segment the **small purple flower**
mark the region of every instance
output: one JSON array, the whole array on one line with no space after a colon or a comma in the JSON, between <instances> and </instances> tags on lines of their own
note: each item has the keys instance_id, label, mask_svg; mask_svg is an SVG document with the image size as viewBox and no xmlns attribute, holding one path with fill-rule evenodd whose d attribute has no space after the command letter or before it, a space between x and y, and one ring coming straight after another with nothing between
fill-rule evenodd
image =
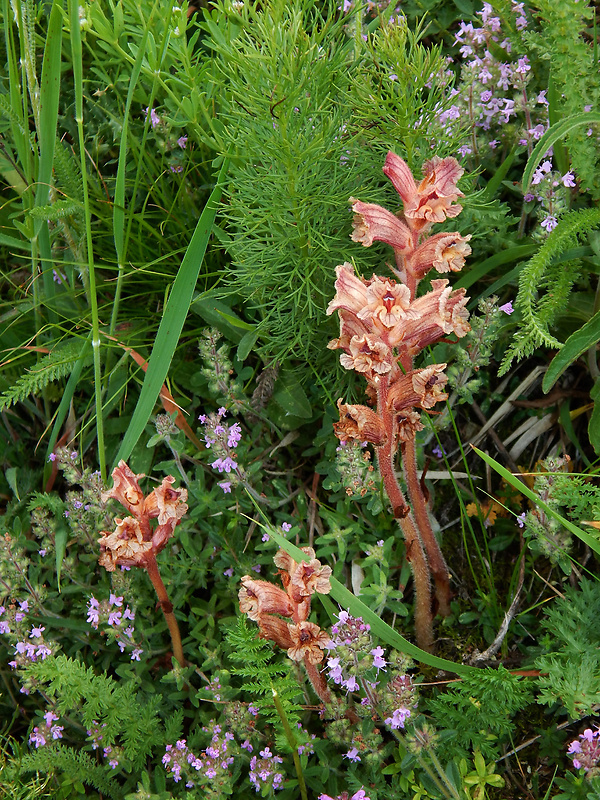
<instances>
[{"instance_id":1,"label":"small purple flower","mask_svg":"<svg viewBox=\"0 0 600 800\"><path fill-rule=\"evenodd\" d=\"M41 626L43 627L32 627L29 638L41 638L42 634L45 629L45 627Z\"/></svg>"},{"instance_id":2,"label":"small purple flower","mask_svg":"<svg viewBox=\"0 0 600 800\"><path fill-rule=\"evenodd\" d=\"M227 493L231 493L231 482L229 481L218 482L218 486L222 489L225 494Z\"/></svg>"},{"instance_id":3,"label":"small purple flower","mask_svg":"<svg viewBox=\"0 0 600 800\"><path fill-rule=\"evenodd\" d=\"M146 115L146 119L150 117L151 126L154 128L160 124L160 118L154 109L149 109L148 106L145 110Z\"/></svg>"},{"instance_id":4,"label":"small purple flower","mask_svg":"<svg viewBox=\"0 0 600 800\"><path fill-rule=\"evenodd\" d=\"M237 464L229 455L225 459L217 458L211 465L212 469L217 469L219 473L225 472L228 473L237 468Z\"/></svg>"},{"instance_id":5,"label":"small purple flower","mask_svg":"<svg viewBox=\"0 0 600 800\"><path fill-rule=\"evenodd\" d=\"M442 447L438 444L434 449L433 447L432 454L434 455L438 458L442 458L444 454L444 451Z\"/></svg>"},{"instance_id":6,"label":"small purple flower","mask_svg":"<svg viewBox=\"0 0 600 800\"><path fill-rule=\"evenodd\" d=\"M292 527L293 526L289 523L285 522L281 525L282 530L286 533L290 531Z\"/></svg>"},{"instance_id":7,"label":"small purple flower","mask_svg":"<svg viewBox=\"0 0 600 800\"><path fill-rule=\"evenodd\" d=\"M111 606L114 605L118 607L121 607L123 603L123 596L118 596L114 595L111 591L109 599L109 603Z\"/></svg>"},{"instance_id":8,"label":"small purple flower","mask_svg":"<svg viewBox=\"0 0 600 800\"><path fill-rule=\"evenodd\" d=\"M362 761L358 753L358 749L356 747L352 747L343 757L353 762L357 762Z\"/></svg>"},{"instance_id":9,"label":"small purple flower","mask_svg":"<svg viewBox=\"0 0 600 800\"><path fill-rule=\"evenodd\" d=\"M234 570L233 567L230 567L223 572L224 576L231 578L234 574Z\"/></svg>"},{"instance_id":10,"label":"small purple flower","mask_svg":"<svg viewBox=\"0 0 600 800\"><path fill-rule=\"evenodd\" d=\"M517 66L515 69L516 72L524 75L531 70L531 65L530 67L528 56L523 56L522 58L518 59Z\"/></svg>"},{"instance_id":11,"label":"small purple flower","mask_svg":"<svg viewBox=\"0 0 600 800\"><path fill-rule=\"evenodd\" d=\"M114 626L119 626L121 623L122 611L114 611L110 613L108 619L108 625L111 626L116 625Z\"/></svg>"},{"instance_id":12,"label":"small purple flower","mask_svg":"<svg viewBox=\"0 0 600 800\"><path fill-rule=\"evenodd\" d=\"M565 175L562 176L561 180L564 186L568 188L572 188L576 186L574 178L574 174L572 171L568 171Z\"/></svg>"},{"instance_id":13,"label":"small purple flower","mask_svg":"<svg viewBox=\"0 0 600 800\"><path fill-rule=\"evenodd\" d=\"M472 148L471 148L467 145L463 145L457 149L460 155L464 157L465 156L472 153Z\"/></svg>"},{"instance_id":14,"label":"small purple flower","mask_svg":"<svg viewBox=\"0 0 600 800\"><path fill-rule=\"evenodd\" d=\"M516 516L517 523L519 528L523 528L525 524L526 515L526 511Z\"/></svg>"},{"instance_id":15,"label":"small purple flower","mask_svg":"<svg viewBox=\"0 0 600 800\"><path fill-rule=\"evenodd\" d=\"M412 715L410 709L404 708L401 707L395 710L390 718L385 719L385 723L389 725L393 729L404 728L404 724L406 719Z\"/></svg>"},{"instance_id":16,"label":"small purple flower","mask_svg":"<svg viewBox=\"0 0 600 800\"><path fill-rule=\"evenodd\" d=\"M545 228L548 233L558 226L558 221L556 217L552 215L548 215L541 223L541 227Z\"/></svg>"},{"instance_id":17,"label":"small purple flower","mask_svg":"<svg viewBox=\"0 0 600 800\"><path fill-rule=\"evenodd\" d=\"M188 137L187 135L182 135L177 141L178 146L182 149L186 149L186 148Z\"/></svg>"},{"instance_id":18,"label":"small purple flower","mask_svg":"<svg viewBox=\"0 0 600 800\"><path fill-rule=\"evenodd\" d=\"M10 629L9 624L6 620L2 620L1 622L0 620L0 634L9 633L10 633Z\"/></svg>"},{"instance_id":19,"label":"small purple flower","mask_svg":"<svg viewBox=\"0 0 600 800\"><path fill-rule=\"evenodd\" d=\"M54 462L55 461L57 457L55 453L51 453L48 457L48 461L50 462Z\"/></svg>"},{"instance_id":20,"label":"small purple flower","mask_svg":"<svg viewBox=\"0 0 600 800\"><path fill-rule=\"evenodd\" d=\"M136 648L132 651L131 656L131 660L140 661L140 656L143 652L143 649L139 648Z\"/></svg>"},{"instance_id":21,"label":"small purple flower","mask_svg":"<svg viewBox=\"0 0 600 800\"><path fill-rule=\"evenodd\" d=\"M508 315L511 315L514 311L512 301L509 301L498 308L498 309Z\"/></svg>"},{"instance_id":22,"label":"small purple flower","mask_svg":"<svg viewBox=\"0 0 600 800\"><path fill-rule=\"evenodd\" d=\"M381 669L385 671L385 667L387 663L386 659L383 656L385 652L381 646L378 646L370 651L370 654L374 656L373 661L373 665L378 671Z\"/></svg>"}]
</instances>

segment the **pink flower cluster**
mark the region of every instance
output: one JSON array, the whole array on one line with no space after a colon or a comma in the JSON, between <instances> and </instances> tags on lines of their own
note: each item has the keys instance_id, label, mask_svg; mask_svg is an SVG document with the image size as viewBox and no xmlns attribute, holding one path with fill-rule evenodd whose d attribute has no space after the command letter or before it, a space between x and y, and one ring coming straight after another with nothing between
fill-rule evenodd
<instances>
[{"instance_id":1,"label":"pink flower cluster","mask_svg":"<svg viewBox=\"0 0 600 800\"><path fill-rule=\"evenodd\" d=\"M131 660L139 661L144 649L137 646L134 640L134 628L135 612L128 606L123 607L123 598L111 593L108 601L99 601L92 595L88 603L87 612L87 621L97 631L100 622L109 626L111 634L117 642L122 654L128 646L132 648ZM127 621L132 624L121 627Z\"/></svg>"},{"instance_id":2,"label":"pink flower cluster","mask_svg":"<svg viewBox=\"0 0 600 800\"><path fill-rule=\"evenodd\" d=\"M64 726L53 724L60 718L51 711L47 711L44 715L45 724L42 726L35 726L29 738L29 742L35 745L36 749L46 745L47 741L61 739Z\"/></svg>"},{"instance_id":3,"label":"pink flower cluster","mask_svg":"<svg viewBox=\"0 0 600 800\"><path fill-rule=\"evenodd\" d=\"M571 742L568 748L567 753L573 756L573 764L576 769L582 769L587 773L596 769L600 760L600 726L594 731L588 727L579 737Z\"/></svg>"}]
</instances>

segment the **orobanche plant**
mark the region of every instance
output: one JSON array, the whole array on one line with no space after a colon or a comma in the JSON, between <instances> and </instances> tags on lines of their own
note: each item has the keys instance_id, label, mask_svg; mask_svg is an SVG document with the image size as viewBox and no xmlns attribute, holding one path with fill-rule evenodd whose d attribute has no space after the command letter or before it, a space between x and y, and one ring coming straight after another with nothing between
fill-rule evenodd
<instances>
[{"instance_id":1,"label":"orobanche plant","mask_svg":"<svg viewBox=\"0 0 600 800\"><path fill-rule=\"evenodd\" d=\"M419 410L428 411L446 398L445 363L414 369L414 358L426 347L452 334L463 338L470 330L464 289L452 291L447 279L432 280L430 290L417 298L418 284L432 268L442 273L460 270L471 250L467 239L456 232L429 234L433 224L458 216L462 207L455 201L464 194L456 187L463 170L454 158L433 158L423 164L424 179L417 183L404 159L389 151L383 169L403 201L403 213L400 217L380 206L350 198L355 213L353 239L366 247L379 240L393 247L396 265L391 267L396 279L374 276L367 280L356 275L352 264L345 263L337 267L336 294L326 313L339 312L341 335L327 346L343 350L340 364L365 376L370 406L339 403L340 421L333 426L340 441L355 440L369 442L375 446L383 484L403 534L415 582L416 594L415 622L418 645L430 651L433 646L431 577L440 613L449 614L450 592L448 568L433 532L417 470L415 434L424 427ZM400 445L409 506L395 474L395 458Z\"/></svg>"}]
</instances>

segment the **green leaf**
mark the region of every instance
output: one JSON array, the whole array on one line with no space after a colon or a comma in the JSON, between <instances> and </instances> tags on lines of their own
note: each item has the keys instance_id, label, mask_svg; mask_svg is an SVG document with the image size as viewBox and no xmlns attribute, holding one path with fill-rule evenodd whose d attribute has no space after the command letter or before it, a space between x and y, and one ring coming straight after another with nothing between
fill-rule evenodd
<instances>
[{"instance_id":1,"label":"green leaf","mask_svg":"<svg viewBox=\"0 0 600 800\"><path fill-rule=\"evenodd\" d=\"M127 460L138 441L150 417L162 386L165 380L188 312L201 265L203 261L222 190L222 187L229 163L225 161L221 169L215 186L206 204L184 256L165 308L149 361L141 392L132 419L115 460L115 466L121 459Z\"/></svg>"},{"instance_id":2,"label":"green leaf","mask_svg":"<svg viewBox=\"0 0 600 800\"><path fill-rule=\"evenodd\" d=\"M543 379L542 386L544 393L548 393L554 384L572 362L600 341L600 310L592 318L570 336L550 364Z\"/></svg>"},{"instance_id":3,"label":"green leaf","mask_svg":"<svg viewBox=\"0 0 600 800\"><path fill-rule=\"evenodd\" d=\"M312 408L303 388L293 373L289 372L282 372L277 381L273 399L287 415L298 417L304 419L310 419L313 415Z\"/></svg>"},{"instance_id":4,"label":"green leaf","mask_svg":"<svg viewBox=\"0 0 600 800\"><path fill-rule=\"evenodd\" d=\"M560 139L564 137L575 128L584 125L588 126L594 123L600 124L600 113L596 112L582 112L580 113L571 115L552 125L539 140L530 157L523 172L522 185L524 193L529 188L533 173L542 159L545 153Z\"/></svg>"},{"instance_id":5,"label":"green leaf","mask_svg":"<svg viewBox=\"0 0 600 800\"><path fill-rule=\"evenodd\" d=\"M216 328L228 339L233 342L240 343L244 335L240 331L246 326L246 330L252 330L254 327L246 323L238 317L229 306L217 299L218 294L216 290L210 290L194 299L190 307L190 310L202 317L208 324Z\"/></svg>"},{"instance_id":6,"label":"green leaf","mask_svg":"<svg viewBox=\"0 0 600 800\"><path fill-rule=\"evenodd\" d=\"M591 398L594 402L594 406L588 426L588 435L591 443L596 453L600 453L600 403L598 399L600 395L600 378L596 378L594 385L590 393Z\"/></svg>"},{"instance_id":7,"label":"green leaf","mask_svg":"<svg viewBox=\"0 0 600 800\"><path fill-rule=\"evenodd\" d=\"M254 330L249 330L243 337L240 342L237 349L236 354L237 359L241 362L245 361L254 346L258 336L258 333Z\"/></svg>"}]
</instances>

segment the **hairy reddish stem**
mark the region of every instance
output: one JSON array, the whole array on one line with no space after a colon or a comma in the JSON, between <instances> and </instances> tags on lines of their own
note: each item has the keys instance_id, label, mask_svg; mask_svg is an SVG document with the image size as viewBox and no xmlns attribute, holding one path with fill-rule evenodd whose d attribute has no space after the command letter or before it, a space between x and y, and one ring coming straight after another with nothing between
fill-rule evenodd
<instances>
[{"instance_id":1,"label":"hairy reddish stem","mask_svg":"<svg viewBox=\"0 0 600 800\"><path fill-rule=\"evenodd\" d=\"M156 592L159 602L169 629L172 645L174 655L181 667L185 666L181 637L178 624L173 610L173 606L168 596L167 591L159 572L156 558L153 553L145 563L145 567Z\"/></svg>"},{"instance_id":2,"label":"hairy reddish stem","mask_svg":"<svg viewBox=\"0 0 600 800\"><path fill-rule=\"evenodd\" d=\"M404 535L407 559L410 564L415 585L415 631L418 646L427 651L431 652L433 648L433 631L431 605L430 571L420 537L397 480L394 467L395 451L395 441L392 416L387 407L388 376L381 376L378 388L378 412L385 425L387 436L386 443L377 449L378 463L385 490L392 506L393 512Z\"/></svg>"},{"instance_id":3,"label":"hairy reddish stem","mask_svg":"<svg viewBox=\"0 0 600 800\"><path fill-rule=\"evenodd\" d=\"M450 604L451 592L449 580L449 571L445 560L432 528L427 508L427 503L418 477L415 439L405 442L402 453L402 463L409 496L412 503L412 509L418 529L427 557L434 583L435 593L439 606L438 612L443 616L448 616L450 612Z\"/></svg>"}]
</instances>

